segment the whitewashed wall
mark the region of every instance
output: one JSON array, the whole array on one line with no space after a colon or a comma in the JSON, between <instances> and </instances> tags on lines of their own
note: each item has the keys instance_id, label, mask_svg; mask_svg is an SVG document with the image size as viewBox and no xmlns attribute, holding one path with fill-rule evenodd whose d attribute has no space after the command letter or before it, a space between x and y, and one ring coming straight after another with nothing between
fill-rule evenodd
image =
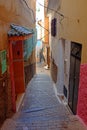
<instances>
[{"instance_id":1,"label":"whitewashed wall","mask_svg":"<svg viewBox=\"0 0 87 130\"><path fill-rule=\"evenodd\" d=\"M69 81L70 67L70 54L71 46L71 42L67 40L64 40L65 47L64 56L64 84L67 90L67 97L66 101L68 102L68 96L69 90L68 92L69 86Z\"/></svg>"},{"instance_id":2,"label":"whitewashed wall","mask_svg":"<svg viewBox=\"0 0 87 130\"><path fill-rule=\"evenodd\" d=\"M49 21L50 25L49 26L51 27L51 22L52 18L55 18L53 17L57 18L57 35L54 37L50 36L52 35L50 34L49 38L51 49L52 55L52 59L53 57L54 61L58 68L57 81L56 85L55 83L57 90L57 91L59 94L63 94L63 86L65 85L67 89L67 93L68 92L69 80L69 75L70 59L70 48L71 44L70 41L66 40L62 39L64 38L59 39L60 23L60 16L59 18L58 14L53 14L53 13L49 15L50 23ZM51 33L51 28L50 30Z\"/></svg>"}]
</instances>

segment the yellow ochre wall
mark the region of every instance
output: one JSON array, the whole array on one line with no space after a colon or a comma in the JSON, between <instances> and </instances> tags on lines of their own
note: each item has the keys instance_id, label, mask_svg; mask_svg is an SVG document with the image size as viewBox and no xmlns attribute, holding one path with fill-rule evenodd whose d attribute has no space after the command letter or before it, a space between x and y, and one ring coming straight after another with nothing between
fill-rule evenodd
<instances>
[{"instance_id":1,"label":"yellow ochre wall","mask_svg":"<svg viewBox=\"0 0 87 130\"><path fill-rule=\"evenodd\" d=\"M49 17L46 17L45 15L44 20L44 28L45 26L44 35L44 40L45 44L49 44Z\"/></svg>"},{"instance_id":2,"label":"yellow ochre wall","mask_svg":"<svg viewBox=\"0 0 87 130\"><path fill-rule=\"evenodd\" d=\"M32 8L34 12L34 16L31 10L29 10L25 3L24 4L23 0L0 0L0 50L8 48L7 47L8 40L7 33L10 28L9 28L11 23L17 24L30 28L34 28L35 26L35 22L33 16L35 17L35 0L26 0L26 1L28 4L29 8Z\"/></svg>"},{"instance_id":3,"label":"yellow ochre wall","mask_svg":"<svg viewBox=\"0 0 87 130\"><path fill-rule=\"evenodd\" d=\"M83 63L87 63L87 0L62 0L61 5L59 12L64 15L64 18L60 16L60 32L59 34L60 38L64 38L71 41L77 42L82 44L82 57L81 62Z\"/></svg>"}]
</instances>

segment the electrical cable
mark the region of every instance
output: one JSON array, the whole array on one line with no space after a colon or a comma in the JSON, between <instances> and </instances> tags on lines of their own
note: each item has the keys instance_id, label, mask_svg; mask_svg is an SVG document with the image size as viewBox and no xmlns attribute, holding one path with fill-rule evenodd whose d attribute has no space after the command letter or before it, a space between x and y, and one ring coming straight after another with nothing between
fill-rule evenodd
<instances>
[{"instance_id":1,"label":"electrical cable","mask_svg":"<svg viewBox=\"0 0 87 130\"><path fill-rule=\"evenodd\" d=\"M33 9L30 8L27 3L26 0L21 0L24 2L28 9L32 11L33 16L34 20L34 24L36 21ZM4 21L2 22L9 23L9 21L7 20L2 20ZM0 20L4 19L4 17L0 16ZM15 18L15 15L14 16ZM17 16L17 15L16 14L16 16ZM19 18L19 15L18 16Z\"/></svg>"},{"instance_id":2,"label":"electrical cable","mask_svg":"<svg viewBox=\"0 0 87 130\"><path fill-rule=\"evenodd\" d=\"M30 8L27 3L26 0L22 0L25 4L30 11L31 9L33 16L34 20L34 24L36 21L33 9Z\"/></svg>"},{"instance_id":3,"label":"electrical cable","mask_svg":"<svg viewBox=\"0 0 87 130\"><path fill-rule=\"evenodd\" d=\"M50 34L49 30L42 26L41 27L41 23L40 25L38 20L38 25L48 32L49 33L45 35L41 38L37 40L42 40L44 38L48 35Z\"/></svg>"},{"instance_id":4,"label":"electrical cable","mask_svg":"<svg viewBox=\"0 0 87 130\"><path fill-rule=\"evenodd\" d=\"M38 25L44 29L45 30L49 32L49 30L42 26L39 22L38 20Z\"/></svg>"},{"instance_id":5,"label":"electrical cable","mask_svg":"<svg viewBox=\"0 0 87 130\"><path fill-rule=\"evenodd\" d=\"M53 11L63 17L65 16L61 13L51 8L46 7L48 6L43 5L36 0L39 5L52 11Z\"/></svg>"},{"instance_id":6,"label":"electrical cable","mask_svg":"<svg viewBox=\"0 0 87 130\"><path fill-rule=\"evenodd\" d=\"M41 3L38 2L38 0L36 0L39 5L52 11L56 13L62 17L63 18L61 18L59 23L61 24L61 23L64 18L68 19L72 19L73 18L69 18L69 17L64 15L64 14L61 13L56 10L53 9L41 4ZM79 18L78 17L78 19L79 19ZM75 20L76 20L76 19L75 18Z\"/></svg>"}]
</instances>

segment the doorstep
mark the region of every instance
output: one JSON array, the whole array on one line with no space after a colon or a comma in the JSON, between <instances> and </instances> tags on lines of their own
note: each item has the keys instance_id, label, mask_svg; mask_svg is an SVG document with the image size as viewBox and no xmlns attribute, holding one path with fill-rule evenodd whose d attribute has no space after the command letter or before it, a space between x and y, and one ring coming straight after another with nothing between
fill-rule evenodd
<instances>
[{"instance_id":1,"label":"doorstep","mask_svg":"<svg viewBox=\"0 0 87 130\"><path fill-rule=\"evenodd\" d=\"M17 95L16 106L16 112L18 112L22 103L24 96L25 93L22 93Z\"/></svg>"}]
</instances>

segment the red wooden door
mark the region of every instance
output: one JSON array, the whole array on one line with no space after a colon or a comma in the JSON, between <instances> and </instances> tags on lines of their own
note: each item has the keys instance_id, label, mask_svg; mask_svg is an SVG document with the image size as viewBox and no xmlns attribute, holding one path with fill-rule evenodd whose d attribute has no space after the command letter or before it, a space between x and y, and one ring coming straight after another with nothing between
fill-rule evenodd
<instances>
[{"instance_id":1,"label":"red wooden door","mask_svg":"<svg viewBox=\"0 0 87 130\"><path fill-rule=\"evenodd\" d=\"M25 91L25 84L24 71L24 67L23 52L23 41L16 41L16 43L14 44L12 44L13 58L13 63L14 75L15 89L16 94L21 93Z\"/></svg>"},{"instance_id":2,"label":"red wooden door","mask_svg":"<svg viewBox=\"0 0 87 130\"><path fill-rule=\"evenodd\" d=\"M12 42L10 40L9 45L9 68L10 74L11 84L12 98L12 109L15 113L16 111L16 106L15 93L15 88L14 75L13 63L13 59L12 48Z\"/></svg>"}]
</instances>

